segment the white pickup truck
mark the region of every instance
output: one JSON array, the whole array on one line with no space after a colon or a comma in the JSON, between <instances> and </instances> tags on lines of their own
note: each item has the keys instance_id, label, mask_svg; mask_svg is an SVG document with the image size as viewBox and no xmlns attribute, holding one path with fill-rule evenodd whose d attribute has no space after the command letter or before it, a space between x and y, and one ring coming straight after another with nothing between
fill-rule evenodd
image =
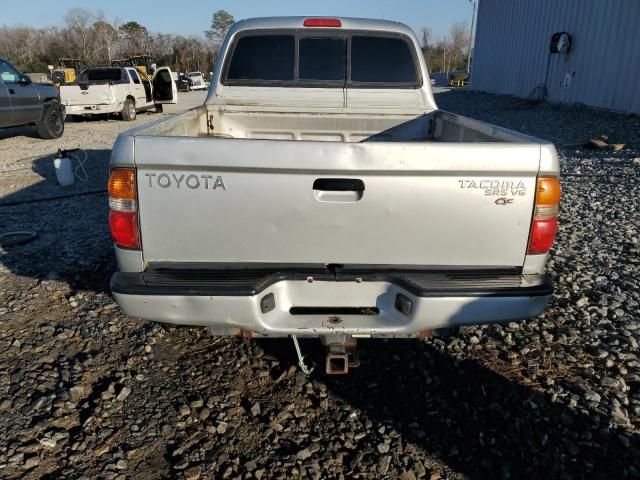
<instances>
[{"instance_id":1,"label":"white pickup truck","mask_svg":"<svg viewBox=\"0 0 640 480\"><path fill-rule=\"evenodd\" d=\"M126 121L135 120L137 112L155 109L162 112L162 104L177 104L177 90L171 71L168 67L161 67L150 77L134 67L94 67L82 71L74 84L61 85L60 90L61 103L65 106L67 115L73 116L84 116L100 114L120 114L122 119Z\"/></svg>"},{"instance_id":2,"label":"white pickup truck","mask_svg":"<svg viewBox=\"0 0 640 480\"><path fill-rule=\"evenodd\" d=\"M110 225L120 270L112 276L111 289L123 311L139 318L176 324L208 326L215 335L291 336L298 348L297 337L320 337L328 348L327 373L344 373L357 364L353 341L360 337L429 337L433 331L462 325L513 321L534 317L543 311L553 291L544 266L556 232L560 193L558 158L551 143L437 109L417 36L407 26L394 22L344 18L290 18L247 19L234 25L223 43L205 104L119 135L112 151L109 187Z\"/></svg>"},{"instance_id":3,"label":"white pickup truck","mask_svg":"<svg viewBox=\"0 0 640 480\"><path fill-rule=\"evenodd\" d=\"M189 72L185 75L191 80L192 83L190 87L191 90L206 90L208 87L207 82L206 82L202 73L197 71L195 72Z\"/></svg>"}]
</instances>

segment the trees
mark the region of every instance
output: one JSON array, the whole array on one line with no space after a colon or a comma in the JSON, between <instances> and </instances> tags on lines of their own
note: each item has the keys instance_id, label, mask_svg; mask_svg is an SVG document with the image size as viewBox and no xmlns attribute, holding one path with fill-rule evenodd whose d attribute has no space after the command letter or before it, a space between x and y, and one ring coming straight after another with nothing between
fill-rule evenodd
<instances>
[{"instance_id":1,"label":"trees","mask_svg":"<svg viewBox=\"0 0 640 480\"><path fill-rule=\"evenodd\" d=\"M149 53L157 65L169 65L173 63L173 46L175 39L175 35L158 33L152 35L150 39Z\"/></svg>"},{"instance_id":2,"label":"trees","mask_svg":"<svg viewBox=\"0 0 640 480\"><path fill-rule=\"evenodd\" d=\"M130 21L123 24L118 28L121 36L121 44L120 53L126 56L138 55L147 53L149 49L150 37L147 28L135 21Z\"/></svg>"},{"instance_id":3,"label":"trees","mask_svg":"<svg viewBox=\"0 0 640 480\"><path fill-rule=\"evenodd\" d=\"M101 11L94 12L80 7L68 11L64 18L64 26L38 29L25 26L0 26L0 57L6 58L24 72L46 72L48 65L57 65L58 58L68 57L79 58L87 66L109 65L113 59L142 54L150 54L157 65L167 65L177 71L211 71L219 48L218 40L224 35L234 20L228 12L220 11L212 16L212 37L208 40L203 36L184 36L151 32L143 25L135 21L120 22L115 20L108 20Z\"/></svg>"},{"instance_id":4,"label":"trees","mask_svg":"<svg viewBox=\"0 0 640 480\"><path fill-rule=\"evenodd\" d=\"M447 71L462 70L466 68L467 54L469 40L467 24L463 22L453 24L450 28L448 36L446 36L434 43L432 36L431 30L425 27L421 31L421 37L422 49L425 61L430 72L442 72Z\"/></svg>"},{"instance_id":5,"label":"trees","mask_svg":"<svg viewBox=\"0 0 640 480\"><path fill-rule=\"evenodd\" d=\"M206 42L196 37L189 37L177 36L173 38L172 47L172 54L171 63L177 71L187 72L192 71L196 71L207 72L211 71L215 60L215 50L210 47Z\"/></svg>"},{"instance_id":6,"label":"trees","mask_svg":"<svg viewBox=\"0 0 640 480\"><path fill-rule=\"evenodd\" d=\"M460 70L466 68L466 58L465 54L468 47L468 28L466 22L457 22L450 27L449 36L448 54L449 58L448 63L449 67L448 70Z\"/></svg>"},{"instance_id":7,"label":"trees","mask_svg":"<svg viewBox=\"0 0 640 480\"><path fill-rule=\"evenodd\" d=\"M234 17L225 10L218 10L213 14L211 22L210 29L205 31L206 37L210 40L218 42L222 41L230 27L235 23Z\"/></svg>"},{"instance_id":8,"label":"trees","mask_svg":"<svg viewBox=\"0 0 640 480\"><path fill-rule=\"evenodd\" d=\"M114 46L119 39L119 30L101 17L99 19L94 23L95 37L98 49L103 49L101 52L105 58L107 64L111 64Z\"/></svg>"},{"instance_id":9,"label":"trees","mask_svg":"<svg viewBox=\"0 0 640 480\"><path fill-rule=\"evenodd\" d=\"M87 10L82 8L75 8L68 11L65 17L66 28L64 35L72 56L77 57L86 62L89 61L94 49L95 33L93 26L95 22L95 15Z\"/></svg>"},{"instance_id":10,"label":"trees","mask_svg":"<svg viewBox=\"0 0 640 480\"><path fill-rule=\"evenodd\" d=\"M23 71L28 72L46 72L51 57L49 52L55 48L56 42L56 36L60 34L57 29L53 28L49 29L36 29L24 26L10 27L0 27L0 57L6 58Z\"/></svg>"},{"instance_id":11,"label":"trees","mask_svg":"<svg viewBox=\"0 0 640 480\"><path fill-rule=\"evenodd\" d=\"M420 32L421 34L421 38L420 38L422 46L423 52L429 50L431 46L432 34L432 30L429 28L422 28Z\"/></svg>"},{"instance_id":12,"label":"trees","mask_svg":"<svg viewBox=\"0 0 640 480\"><path fill-rule=\"evenodd\" d=\"M81 8L69 10L64 18L64 26L38 29L22 26L0 28L0 57L7 58L21 70L33 72L46 72L48 65L57 65L58 58L67 57L78 58L86 65L100 65L109 64L113 55L117 48L119 37L117 28L110 22L106 20L101 12L94 13Z\"/></svg>"}]
</instances>

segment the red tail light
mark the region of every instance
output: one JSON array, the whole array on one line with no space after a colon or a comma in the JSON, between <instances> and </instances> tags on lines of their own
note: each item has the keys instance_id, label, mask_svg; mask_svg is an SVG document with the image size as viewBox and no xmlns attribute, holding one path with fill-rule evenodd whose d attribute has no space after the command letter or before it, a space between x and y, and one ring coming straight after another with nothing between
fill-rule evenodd
<instances>
[{"instance_id":1,"label":"red tail light","mask_svg":"<svg viewBox=\"0 0 640 480\"><path fill-rule=\"evenodd\" d=\"M140 247L138 227L137 216L136 212L115 211L111 210L109 214L109 224L112 237L117 246L127 248L136 249Z\"/></svg>"},{"instance_id":2,"label":"red tail light","mask_svg":"<svg viewBox=\"0 0 640 480\"><path fill-rule=\"evenodd\" d=\"M303 26L308 27L331 27L333 28L342 26L340 19L336 18L308 18L304 20Z\"/></svg>"},{"instance_id":3,"label":"red tail light","mask_svg":"<svg viewBox=\"0 0 640 480\"><path fill-rule=\"evenodd\" d=\"M532 222L528 250L527 254L543 254L548 252L552 247L558 227L557 216L561 193L560 183L556 177L542 177L537 179L537 184L534 215Z\"/></svg>"},{"instance_id":4,"label":"red tail light","mask_svg":"<svg viewBox=\"0 0 640 480\"><path fill-rule=\"evenodd\" d=\"M548 218L536 218L533 220L528 251L529 254L539 254L548 252L554 243L555 235L558 229L558 223L557 218L553 217Z\"/></svg>"},{"instance_id":5,"label":"red tail light","mask_svg":"<svg viewBox=\"0 0 640 480\"><path fill-rule=\"evenodd\" d=\"M109 212L109 224L112 237L118 247L133 249L140 249L140 237L138 224L137 207L137 190L135 169L123 168L119 168L113 170L110 176L108 185L110 214Z\"/></svg>"}]
</instances>

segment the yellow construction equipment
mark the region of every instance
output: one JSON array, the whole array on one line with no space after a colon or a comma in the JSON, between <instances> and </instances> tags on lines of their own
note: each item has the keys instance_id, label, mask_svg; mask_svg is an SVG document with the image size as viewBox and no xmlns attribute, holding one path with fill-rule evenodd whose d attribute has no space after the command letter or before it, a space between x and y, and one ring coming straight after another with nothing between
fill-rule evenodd
<instances>
[{"instance_id":1,"label":"yellow construction equipment","mask_svg":"<svg viewBox=\"0 0 640 480\"><path fill-rule=\"evenodd\" d=\"M74 83L78 74L82 68L82 63L80 59L72 58L58 58L58 67L52 71L52 83L58 87L65 84Z\"/></svg>"},{"instance_id":2,"label":"yellow construction equipment","mask_svg":"<svg viewBox=\"0 0 640 480\"><path fill-rule=\"evenodd\" d=\"M149 55L136 55L126 58L116 59L112 61L111 65L121 67L134 67L138 70L146 75L150 75L152 72L152 67L153 61Z\"/></svg>"},{"instance_id":3,"label":"yellow construction equipment","mask_svg":"<svg viewBox=\"0 0 640 480\"><path fill-rule=\"evenodd\" d=\"M152 66L152 60L150 56L146 55L137 55L130 58L133 65L140 71L147 75L151 74Z\"/></svg>"}]
</instances>

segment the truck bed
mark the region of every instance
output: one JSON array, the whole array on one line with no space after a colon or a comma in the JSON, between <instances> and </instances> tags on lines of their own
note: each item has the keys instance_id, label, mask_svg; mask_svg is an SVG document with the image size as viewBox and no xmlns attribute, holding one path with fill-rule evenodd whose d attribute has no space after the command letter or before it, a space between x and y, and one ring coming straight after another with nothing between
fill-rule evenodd
<instances>
[{"instance_id":1,"label":"truck bed","mask_svg":"<svg viewBox=\"0 0 640 480\"><path fill-rule=\"evenodd\" d=\"M111 166L129 166L133 157L139 185L140 221L145 262L169 262L313 264L358 264L417 265L444 268L522 267L525 259L536 181L541 159L541 141L447 112L436 111L413 115L351 113L315 115L308 112L285 113L214 109L210 106L191 109L182 114L129 131L116 146ZM356 179L367 192L331 192L313 183L337 178ZM510 206L502 208L494 202L498 197L517 197ZM228 242L229 231L242 242ZM127 152L120 163L118 152Z\"/></svg>"},{"instance_id":2,"label":"truck bed","mask_svg":"<svg viewBox=\"0 0 640 480\"><path fill-rule=\"evenodd\" d=\"M174 136L274 140L343 142L351 143L368 142L484 142L539 143L537 139L510 130L444 111L418 112L411 114L353 112L320 114L313 112L253 111L246 108L215 108L202 105L170 118L166 118L135 129L131 133L136 136Z\"/></svg>"}]
</instances>

